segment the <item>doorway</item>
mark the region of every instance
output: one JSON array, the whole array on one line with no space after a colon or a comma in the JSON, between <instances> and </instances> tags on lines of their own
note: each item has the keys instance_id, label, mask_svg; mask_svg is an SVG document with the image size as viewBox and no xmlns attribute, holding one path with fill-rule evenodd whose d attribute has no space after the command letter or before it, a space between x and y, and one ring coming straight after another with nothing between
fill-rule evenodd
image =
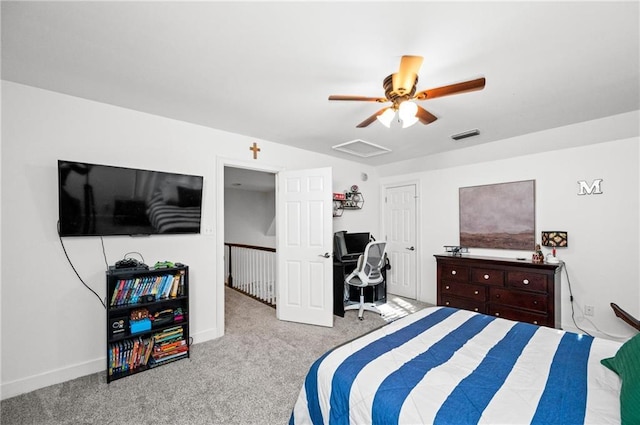
<instances>
[{"instance_id":1,"label":"doorway","mask_svg":"<svg viewBox=\"0 0 640 425\"><path fill-rule=\"evenodd\" d=\"M276 252L277 299L276 314L278 319L327 326L332 326L332 297L330 252L333 244L331 223L332 209L331 168L286 171L272 167L255 167L255 163L233 160L226 158L218 158L216 177L216 253L216 280L215 285L216 303L216 331L219 336L224 335L225 311L225 204L224 199L225 187L225 171L227 167L267 173L276 176L276 216L275 220L276 248L281 252ZM329 221L322 224L311 224L320 222L325 219ZM314 279L301 278L307 275ZM303 243L296 248L297 241ZM294 214L295 210L303 214ZM317 273L321 268L324 273ZM296 270L302 273L296 274Z\"/></svg>"},{"instance_id":2,"label":"doorway","mask_svg":"<svg viewBox=\"0 0 640 425\"><path fill-rule=\"evenodd\" d=\"M276 194L275 173L225 166L224 173L224 202L225 284L242 293L275 308L276 297L275 278L276 254Z\"/></svg>"},{"instance_id":3,"label":"doorway","mask_svg":"<svg viewBox=\"0 0 640 425\"><path fill-rule=\"evenodd\" d=\"M243 161L234 159L218 157L216 161L216 213L215 217L216 225L216 256L216 279L213 283L215 287L216 334L220 336L224 335L225 319L225 282L226 278L225 261L225 229L227 218L225 214L225 188L228 184L232 188L231 183L245 184L245 188L251 188L265 190L264 186L266 179L261 183L253 180L263 180L258 177L272 176L275 183L275 176L281 169L263 165L257 165L253 162ZM225 179L225 171L229 171L237 180Z\"/></svg>"},{"instance_id":4,"label":"doorway","mask_svg":"<svg viewBox=\"0 0 640 425\"><path fill-rule=\"evenodd\" d=\"M389 185L384 188L384 215L383 220L387 245L387 253L392 267L387 273L387 289L389 293L412 299L417 299L417 256L418 252L417 237L417 182L398 185Z\"/></svg>"}]
</instances>

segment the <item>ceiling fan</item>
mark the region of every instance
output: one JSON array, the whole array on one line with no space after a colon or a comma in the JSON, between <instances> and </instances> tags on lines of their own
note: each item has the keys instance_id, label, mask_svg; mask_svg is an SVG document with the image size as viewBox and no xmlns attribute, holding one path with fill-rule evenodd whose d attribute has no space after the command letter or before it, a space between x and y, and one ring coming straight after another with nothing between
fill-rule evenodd
<instances>
[{"instance_id":1,"label":"ceiling fan","mask_svg":"<svg viewBox=\"0 0 640 425\"><path fill-rule=\"evenodd\" d=\"M418 72L423 61L423 56L402 56L398 72L390 75L384 79L383 86L385 93L385 97L372 97L345 95L330 95L328 100L345 101L362 101L383 103L392 102L391 106L383 108L356 126L360 128L366 127L377 119L387 127L389 126L397 111L404 128L414 124L419 121L423 124L429 124L437 120L437 117L412 101L421 101L456 94L484 89L485 83L485 78L480 78L468 81L416 92L418 80Z\"/></svg>"}]
</instances>

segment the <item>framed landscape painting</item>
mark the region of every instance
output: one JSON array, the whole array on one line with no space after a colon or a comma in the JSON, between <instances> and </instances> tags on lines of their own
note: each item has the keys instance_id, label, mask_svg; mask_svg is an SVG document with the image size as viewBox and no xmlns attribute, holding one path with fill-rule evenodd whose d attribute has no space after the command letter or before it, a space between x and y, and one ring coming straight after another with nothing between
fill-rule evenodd
<instances>
[{"instance_id":1,"label":"framed landscape painting","mask_svg":"<svg viewBox=\"0 0 640 425\"><path fill-rule=\"evenodd\" d=\"M459 188L460 245L466 247L523 250L535 250L535 180L523 181Z\"/></svg>"}]
</instances>

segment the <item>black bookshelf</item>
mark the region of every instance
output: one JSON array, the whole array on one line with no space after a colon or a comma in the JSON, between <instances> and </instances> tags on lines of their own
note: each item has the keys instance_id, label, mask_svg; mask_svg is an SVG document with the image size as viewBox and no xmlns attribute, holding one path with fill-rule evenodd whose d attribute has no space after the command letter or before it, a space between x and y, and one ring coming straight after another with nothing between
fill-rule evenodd
<instances>
[{"instance_id":1,"label":"black bookshelf","mask_svg":"<svg viewBox=\"0 0 640 425\"><path fill-rule=\"evenodd\" d=\"M190 357L189 336L189 267L184 266L153 269L117 269L110 266L106 273L107 293L107 352L106 371L108 383L155 367Z\"/></svg>"}]
</instances>

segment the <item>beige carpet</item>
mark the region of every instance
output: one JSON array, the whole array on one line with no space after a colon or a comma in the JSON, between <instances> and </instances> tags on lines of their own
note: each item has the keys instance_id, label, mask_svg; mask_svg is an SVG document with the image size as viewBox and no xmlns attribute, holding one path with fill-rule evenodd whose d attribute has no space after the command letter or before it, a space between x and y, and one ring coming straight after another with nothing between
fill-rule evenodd
<instances>
[{"instance_id":1,"label":"beige carpet","mask_svg":"<svg viewBox=\"0 0 640 425\"><path fill-rule=\"evenodd\" d=\"M384 325L386 320L375 314L365 311L365 320L359 322L356 311L347 312L345 318L335 317L333 329L276 320L274 309L230 289L226 289L226 334L221 338L192 346L190 359L180 361L106 384L104 371L2 401L1 406L1 424L21 425L60 424L190 424L286 424L308 369L315 359L331 348ZM390 296L386 316L388 320L420 308L425 305Z\"/></svg>"},{"instance_id":2,"label":"beige carpet","mask_svg":"<svg viewBox=\"0 0 640 425\"><path fill-rule=\"evenodd\" d=\"M407 315L413 313L431 305L391 294L387 294L387 303L377 306L382 314L382 318L387 322L391 322Z\"/></svg>"}]
</instances>

